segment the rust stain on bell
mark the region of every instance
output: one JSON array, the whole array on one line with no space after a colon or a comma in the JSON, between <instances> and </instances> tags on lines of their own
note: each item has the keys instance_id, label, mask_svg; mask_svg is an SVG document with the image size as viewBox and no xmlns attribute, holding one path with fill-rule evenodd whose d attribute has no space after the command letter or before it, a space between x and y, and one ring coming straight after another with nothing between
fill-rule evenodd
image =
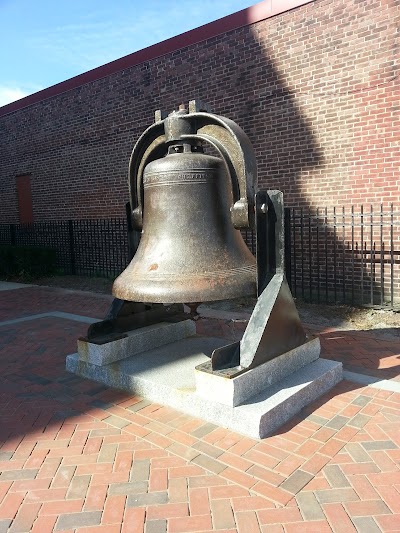
<instances>
[{"instance_id":1,"label":"rust stain on bell","mask_svg":"<svg viewBox=\"0 0 400 533\"><path fill-rule=\"evenodd\" d=\"M191 113L181 108L147 129L135 146L131 160L130 183L134 222L143 228L140 244L132 261L114 283L113 294L123 300L154 303L186 303L219 300L256 294L256 270L255 259L245 244L238 227L249 227L252 208L253 188L252 177L241 171L245 162L254 156L244 151L251 146L243 131L233 122L218 116L197 111ZM219 151L222 157L207 155L202 149L207 143Z\"/></svg>"}]
</instances>

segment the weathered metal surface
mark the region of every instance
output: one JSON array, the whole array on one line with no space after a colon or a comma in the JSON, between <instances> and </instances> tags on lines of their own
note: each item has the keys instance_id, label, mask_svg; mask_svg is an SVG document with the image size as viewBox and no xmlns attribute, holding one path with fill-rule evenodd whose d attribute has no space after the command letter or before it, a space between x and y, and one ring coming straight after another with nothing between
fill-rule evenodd
<instances>
[{"instance_id":1,"label":"weathered metal surface","mask_svg":"<svg viewBox=\"0 0 400 533\"><path fill-rule=\"evenodd\" d=\"M250 368L255 366L293 349L306 341L306 336L301 324L297 310L283 273L274 274L272 279L259 297L244 334L240 342L240 366L244 368Z\"/></svg>"},{"instance_id":2,"label":"weathered metal surface","mask_svg":"<svg viewBox=\"0 0 400 533\"><path fill-rule=\"evenodd\" d=\"M200 153L197 148L186 143L179 145L173 145L165 158L152 162L146 167L143 178L145 201L142 237L136 253L129 266L114 282L113 293L119 298L127 300L162 303L185 303L217 300L255 294L255 280L256 276L255 259L246 246L239 231L233 228L229 214L229 209L232 202L232 192L223 163L220 159Z\"/></svg>"},{"instance_id":3,"label":"weathered metal surface","mask_svg":"<svg viewBox=\"0 0 400 533\"><path fill-rule=\"evenodd\" d=\"M257 266L257 295L260 296L265 288L276 273L284 273L285 265L284 251L285 247L284 222L284 215L283 196L282 192L272 190L270 191L259 191L256 195L255 203L256 205L256 244Z\"/></svg>"},{"instance_id":4,"label":"weathered metal surface","mask_svg":"<svg viewBox=\"0 0 400 533\"><path fill-rule=\"evenodd\" d=\"M211 365L213 370L223 371L225 377L232 378L247 369L252 368L291 350L306 342L306 336L301 324L299 316L284 274L284 220L283 197L281 191L260 191L256 196L257 274L257 284L259 295L257 302L241 341L217 349L212 353Z\"/></svg>"},{"instance_id":5,"label":"weathered metal surface","mask_svg":"<svg viewBox=\"0 0 400 533\"><path fill-rule=\"evenodd\" d=\"M134 149L130 166L130 184L134 227L143 227L139 248L129 266L114 282L113 295L124 300L159 303L183 303L219 300L256 294L256 270L255 259L246 246L240 233L235 227L250 227L254 199L255 159L248 139L236 124L221 117L201 112L189 113L183 108L145 130ZM206 140L220 152L221 158L203 154L202 143ZM169 153L160 158L167 144Z\"/></svg>"}]
</instances>

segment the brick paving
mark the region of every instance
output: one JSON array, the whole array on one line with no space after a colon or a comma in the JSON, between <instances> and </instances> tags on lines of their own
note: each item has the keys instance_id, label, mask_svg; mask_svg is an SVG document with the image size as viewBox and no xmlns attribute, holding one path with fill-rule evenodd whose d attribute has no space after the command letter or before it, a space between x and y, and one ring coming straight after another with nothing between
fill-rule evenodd
<instances>
[{"instance_id":1,"label":"brick paving","mask_svg":"<svg viewBox=\"0 0 400 533\"><path fill-rule=\"evenodd\" d=\"M327 394L306 408L270 438L257 441L126 393L114 390L65 372L65 356L76 349L76 338L85 332L87 323L50 314L55 311L93 317L103 317L111 297L41 287L28 287L0 292L0 531L45 533L55 531L145 533L218 531L246 533L267 532L349 532L400 531L400 394L343 381ZM348 367L387 379L398 380L399 343L373 333L360 332L324 331L322 335L323 356L340 360ZM229 338L236 338L244 326L223 321L198 321L198 331L220 332Z\"/></svg>"},{"instance_id":2,"label":"brick paving","mask_svg":"<svg viewBox=\"0 0 400 533\"><path fill-rule=\"evenodd\" d=\"M360 372L383 379L392 379L396 381L400 381L400 338L389 338L382 333L380 334L373 330L368 331L352 331L351 333L338 331L319 332L321 336L321 341L324 357L342 362L345 368L356 372Z\"/></svg>"}]
</instances>

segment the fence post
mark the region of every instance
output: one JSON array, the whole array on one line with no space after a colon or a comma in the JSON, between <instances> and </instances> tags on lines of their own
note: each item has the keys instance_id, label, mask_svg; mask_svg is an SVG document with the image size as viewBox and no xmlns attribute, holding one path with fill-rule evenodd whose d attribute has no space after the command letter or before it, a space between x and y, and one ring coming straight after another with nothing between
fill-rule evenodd
<instances>
[{"instance_id":1,"label":"fence post","mask_svg":"<svg viewBox=\"0 0 400 533\"><path fill-rule=\"evenodd\" d=\"M15 224L10 224L10 244L14 246L15 244L16 246L16 228Z\"/></svg>"},{"instance_id":2,"label":"fence post","mask_svg":"<svg viewBox=\"0 0 400 533\"><path fill-rule=\"evenodd\" d=\"M291 248L291 212L289 207L284 207L284 249L285 271L286 277L290 290L292 290L292 281Z\"/></svg>"},{"instance_id":3,"label":"fence post","mask_svg":"<svg viewBox=\"0 0 400 533\"><path fill-rule=\"evenodd\" d=\"M68 220L69 239L70 259L71 274L75 275L76 274L75 255L74 240L73 227L73 222L72 220Z\"/></svg>"}]
</instances>

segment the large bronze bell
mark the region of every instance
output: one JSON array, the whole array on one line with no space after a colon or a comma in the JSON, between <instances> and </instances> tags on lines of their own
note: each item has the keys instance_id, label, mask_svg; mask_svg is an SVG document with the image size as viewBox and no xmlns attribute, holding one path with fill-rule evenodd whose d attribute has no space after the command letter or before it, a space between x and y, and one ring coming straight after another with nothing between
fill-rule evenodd
<instances>
[{"instance_id":1,"label":"large bronze bell","mask_svg":"<svg viewBox=\"0 0 400 533\"><path fill-rule=\"evenodd\" d=\"M293 356L292 352L307 341L285 274L285 222L283 196L279 190L255 191L256 175L256 160L249 140L239 126L227 118L209 113L198 103L191 101L188 110L181 108L164 118L156 111L156 121L139 138L132 153L129 170L130 200L129 220L130 236L141 231L141 240L130 264L116 280L113 287L115 298L105 319L89 326L86 342L94 344L119 343L113 356L128 357L124 351L131 331L140 330L150 338L152 334L146 327L163 323L174 324L188 321L189 315L182 304L189 303L193 317L196 303L252 295L257 296L256 304L241 340L224 345L217 341L210 358L196 367L199 372L212 373L230 379L283 354L289 370ZM240 232L242 228L255 228L257 262L245 244ZM219 157L205 154L202 148L210 145ZM303 366L304 351L299 359Z\"/></svg>"},{"instance_id":2,"label":"large bronze bell","mask_svg":"<svg viewBox=\"0 0 400 533\"><path fill-rule=\"evenodd\" d=\"M255 259L245 244L238 228L250 227L253 208L255 169L249 141L241 129L230 120L191 108L189 112L183 108L162 120L159 115L155 124L146 130L137 143L132 154L130 169L131 200L133 208L133 220L136 228L142 228L140 244L130 264L114 282L113 295L123 300L150 303L187 303L219 300L256 294L256 270ZM205 155L202 145L207 141L222 157ZM227 156L233 152L235 157Z\"/></svg>"}]
</instances>

